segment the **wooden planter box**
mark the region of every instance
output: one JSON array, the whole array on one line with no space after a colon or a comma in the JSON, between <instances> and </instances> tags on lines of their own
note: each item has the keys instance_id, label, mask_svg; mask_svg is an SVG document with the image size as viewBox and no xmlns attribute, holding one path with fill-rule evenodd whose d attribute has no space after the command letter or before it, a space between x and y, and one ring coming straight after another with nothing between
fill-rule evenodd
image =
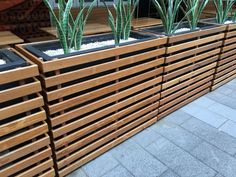
<instances>
[{"instance_id":1,"label":"wooden planter box","mask_svg":"<svg viewBox=\"0 0 236 177\"><path fill-rule=\"evenodd\" d=\"M55 154L59 176L64 176L70 173L89 161L100 155L138 132L149 126L157 121L158 110L162 78L165 49L163 46L167 41L167 37L147 41L115 48L108 49L96 52L43 62L24 49L24 45L19 45L17 48L28 58L38 64L41 72L41 79L43 84L47 111L50 118L51 131L54 144Z\"/></svg>"},{"instance_id":2,"label":"wooden planter box","mask_svg":"<svg viewBox=\"0 0 236 177\"><path fill-rule=\"evenodd\" d=\"M217 66L215 76L214 78L212 90L216 89L217 88L235 78L236 78L236 24L228 24L226 30L225 37L219 60L218 59Z\"/></svg>"},{"instance_id":3,"label":"wooden planter box","mask_svg":"<svg viewBox=\"0 0 236 177\"><path fill-rule=\"evenodd\" d=\"M159 118L162 118L174 111L178 109L188 103L209 92L212 84L215 68L216 67L224 37L224 33L225 27L221 26L217 26L217 27L205 29L198 31L182 34L171 36L169 36L166 53L166 57L165 62L162 88L159 112Z\"/></svg>"},{"instance_id":4,"label":"wooden planter box","mask_svg":"<svg viewBox=\"0 0 236 177\"><path fill-rule=\"evenodd\" d=\"M40 94L41 90L41 86L40 81L35 78L39 75L38 66L27 60L25 61L29 62L27 66L15 69L0 72L0 135L1 139L0 146L0 177L11 176L34 176L38 175L45 176L54 176L55 172L53 167L52 152L50 146L50 139L48 133L48 126L46 122L46 114L42 107L44 104L43 98ZM12 49L10 49L20 56L24 57Z\"/></svg>"}]
</instances>

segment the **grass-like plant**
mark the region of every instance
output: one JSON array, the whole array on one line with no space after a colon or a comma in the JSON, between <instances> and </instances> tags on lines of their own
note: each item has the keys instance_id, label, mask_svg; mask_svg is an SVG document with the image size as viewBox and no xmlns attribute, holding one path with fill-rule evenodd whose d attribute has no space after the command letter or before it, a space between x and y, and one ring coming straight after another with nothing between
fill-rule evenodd
<instances>
[{"instance_id":1,"label":"grass-like plant","mask_svg":"<svg viewBox=\"0 0 236 177\"><path fill-rule=\"evenodd\" d=\"M229 17L229 15L232 9L233 5L235 2L235 0L213 0L216 10L216 22L220 24L224 24L227 20Z\"/></svg>"},{"instance_id":2,"label":"grass-like plant","mask_svg":"<svg viewBox=\"0 0 236 177\"><path fill-rule=\"evenodd\" d=\"M197 28L197 26L200 20L201 15L203 11L207 4L208 4L209 0L185 0L184 3L184 7L182 7L182 8L186 15L187 20L189 24L190 29L192 30L196 30Z\"/></svg>"},{"instance_id":3,"label":"grass-like plant","mask_svg":"<svg viewBox=\"0 0 236 177\"><path fill-rule=\"evenodd\" d=\"M121 39L128 40L130 36L133 16L135 9L137 6L139 2L139 0L127 0L127 2L125 2L122 0L118 0L117 4L113 4L113 6L115 10L115 19L112 13L108 7L105 2L103 2L107 10L108 14L108 22L114 36L116 46L119 46Z\"/></svg>"},{"instance_id":4,"label":"grass-like plant","mask_svg":"<svg viewBox=\"0 0 236 177\"><path fill-rule=\"evenodd\" d=\"M67 0L69 1L63 0L58 0L58 4L57 2L59 13L57 17L53 9L53 8L49 2L49 0L43 0L46 6L47 6L52 17L52 19L56 27L59 40L65 54L70 53L70 49L72 49L79 50L81 47L83 35L86 23L89 16L95 3L96 3L96 0L94 0L88 9L88 11L84 5L84 0L79 0L80 6L80 7L79 11L75 19L73 17L71 13L71 9L73 5L73 0Z\"/></svg>"},{"instance_id":5,"label":"grass-like plant","mask_svg":"<svg viewBox=\"0 0 236 177\"><path fill-rule=\"evenodd\" d=\"M178 23L175 23L178 13L181 8L181 2L182 4L183 0L152 0L159 14L164 28L164 32L169 35L173 34L178 28L181 23L184 19L185 17L181 19ZM186 16L188 12L189 13L188 11L186 14Z\"/></svg>"}]
</instances>

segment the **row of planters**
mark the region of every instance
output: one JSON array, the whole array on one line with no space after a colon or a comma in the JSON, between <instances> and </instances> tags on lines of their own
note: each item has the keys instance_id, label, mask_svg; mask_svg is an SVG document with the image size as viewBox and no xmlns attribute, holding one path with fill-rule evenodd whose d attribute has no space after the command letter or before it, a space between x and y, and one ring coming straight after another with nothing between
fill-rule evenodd
<instances>
[{"instance_id":1,"label":"row of planters","mask_svg":"<svg viewBox=\"0 0 236 177\"><path fill-rule=\"evenodd\" d=\"M5 98L1 103L1 110L6 112L0 115L0 120L4 120L0 126L7 127L14 127L16 133L3 134L6 130L0 129L6 140L15 136L16 142L25 141L24 137L18 136L25 131L29 131L27 134L31 139L16 145L10 153L14 152L21 153L21 149L31 149L30 154L24 154L17 159L1 160L0 174L7 176L29 172L36 172L25 159L46 151L48 156L38 161L30 161L35 168L46 163L52 164L51 155L53 156L56 176L64 176L142 130L184 105L220 86L236 76L235 71L236 64L234 44L235 28L232 20L232 24L224 25L225 21L230 20L227 15L233 5L230 0L223 6L221 1L214 1L218 11L216 20L199 22L200 15L208 1L188 0L170 0L161 2L156 0L153 1L162 19L163 26L157 26L136 31L131 31L131 22L135 7L139 2L128 0L126 7L121 0L115 5L116 17L111 13L108 7L109 21L113 33L91 36L82 38L84 27L92 6L86 12L82 1L80 13L77 18L73 20L70 10L73 4L72 0L66 2L62 0L58 2L60 17L56 16L48 1L44 0L49 9L58 30L59 41L53 41L38 43L18 45L17 50L25 57L33 63L28 62L27 66L15 66L13 70L0 72L1 99ZM5 92L5 83L11 75L15 79L23 76L16 71L31 66L37 67L32 63L37 64L40 72L38 78L41 82L44 99L44 106L47 116L47 125L45 121L46 117L43 108L42 96L40 96L41 88L34 92L38 96L32 97L31 92L25 89L20 84L21 91L10 92L19 86L13 84L10 88L9 92ZM185 2L185 22L174 23L182 2ZM46 165L49 168L36 171L39 176L54 176L52 165ZM49 133L51 140L51 152L49 146L48 129L36 131L41 136L37 138L30 132L39 127L44 126L49 127ZM41 104L36 109L33 104L21 106L24 102L30 100L41 99ZM18 99L22 97L23 101L16 100L10 101L16 107L8 106L8 98L15 94ZM22 172L15 168L14 163L23 163L27 164ZM46 146L35 146L39 139L44 137ZM12 147L8 142L3 150L4 157ZM25 119L39 112L43 112L41 118ZM33 77L35 82L39 84L36 72ZM10 60L1 66L6 70ZM8 174L4 172L9 169L15 171ZM226 11L224 18L219 16ZM11 55L6 58L16 58ZM31 78L28 71L27 78ZM19 123L22 119L25 124ZM25 92L28 96L22 95Z\"/></svg>"}]
</instances>

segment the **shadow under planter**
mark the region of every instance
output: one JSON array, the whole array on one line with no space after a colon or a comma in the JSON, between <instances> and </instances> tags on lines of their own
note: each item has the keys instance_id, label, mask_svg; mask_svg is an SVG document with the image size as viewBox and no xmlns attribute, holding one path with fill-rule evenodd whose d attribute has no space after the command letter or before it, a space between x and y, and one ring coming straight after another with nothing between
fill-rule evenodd
<instances>
[{"instance_id":1,"label":"shadow under planter","mask_svg":"<svg viewBox=\"0 0 236 177\"><path fill-rule=\"evenodd\" d=\"M169 35L168 38L164 68L163 80L159 112L159 118L162 118L197 98L209 92L211 87L214 75L215 70L221 49L223 43L225 27L224 26L220 26L202 23L198 24L199 29L195 31L189 32L177 33L173 35ZM163 34L163 26L158 26L154 27L148 28L142 30L150 33ZM188 28L188 24L184 23L179 28Z\"/></svg>"},{"instance_id":2,"label":"shadow under planter","mask_svg":"<svg viewBox=\"0 0 236 177\"><path fill-rule=\"evenodd\" d=\"M53 166L52 151L50 147L50 139L48 133L48 126L46 122L46 114L42 107L44 104L43 97L39 94L42 91L40 81L35 78L39 75L38 67L30 61L24 58L23 56L13 49L5 49L0 51L2 57L6 62L6 67L2 66L0 73L0 135L1 139L0 146L0 152L1 156L0 161L0 176L36 176L41 175L50 176L54 176L55 172Z\"/></svg>"},{"instance_id":3,"label":"shadow under planter","mask_svg":"<svg viewBox=\"0 0 236 177\"><path fill-rule=\"evenodd\" d=\"M221 25L226 27L225 36L219 59L217 63L217 66L215 76L214 78L212 90L214 90L219 87L228 82L236 78L236 24L234 23L230 24ZM206 19L202 22L216 24L216 20L214 19Z\"/></svg>"},{"instance_id":4,"label":"shadow under planter","mask_svg":"<svg viewBox=\"0 0 236 177\"><path fill-rule=\"evenodd\" d=\"M40 78L42 82L50 125L55 152L56 164L59 176L65 176L89 161L95 158L140 131L156 122L157 119L163 70L165 47L168 38L158 36L132 32L130 36L138 39L134 42L124 43L117 48L113 45L86 51L73 53L66 55L56 56L52 58L41 55L46 46L50 46L51 43L57 44L57 41L34 44L18 45L17 49L28 58L38 64L41 74ZM104 34L84 38L84 43L91 41L99 41L113 39L111 34Z\"/></svg>"}]
</instances>

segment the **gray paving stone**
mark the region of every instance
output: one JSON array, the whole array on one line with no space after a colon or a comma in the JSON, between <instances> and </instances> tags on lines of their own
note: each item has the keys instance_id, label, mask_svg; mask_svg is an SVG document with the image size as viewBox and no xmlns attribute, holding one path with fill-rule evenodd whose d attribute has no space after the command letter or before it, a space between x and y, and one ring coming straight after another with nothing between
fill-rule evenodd
<instances>
[{"instance_id":1,"label":"gray paving stone","mask_svg":"<svg viewBox=\"0 0 236 177\"><path fill-rule=\"evenodd\" d=\"M155 177L160 176L163 172L167 170L167 167L147 152L137 144L133 141L129 140L117 147L111 150L112 155L130 172L136 177Z\"/></svg>"},{"instance_id":2,"label":"gray paving stone","mask_svg":"<svg viewBox=\"0 0 236 177\"><path fill-rule=\"evenodd\" d=\"M88 177L82 169L79 169L73 172L69 175L66 177Z\"/></svg>"},{"instance_id":3,"label":"gray paving stone","mask_svg":"<svg viewBox=\"0 0 236 177\"><path fill-rule=\"evenodd\" d=\"M179 125L183 123L187 120L192 117L192 116L181 110L178 110L174 112L169 115L160 121L170 122L178 125Z\"/></svg>"},{"instance_id":4,"label":"gray paving stone","mask_svg":"<svg viewBox=\"0 0 236 177\"><path fill-rule=\"evenodd\" d=\"M219 130L224 132L236 138L236 122L234 122L230 120L228 121L219 128Z\"/></svg>"},{"instance_id":5,"label":"gray paving stone","mask_svg":"<svg viewBox=\"0 0 236 177\"><path fill-rule=\"evenodd\" d=\"M181 127L177 125L167 122L161 122L154 125L153 124L153 129L163 136L171 141L178 146L188 151L190 151L195 148L198 144L202 142L202 139L199 138L191 133L190 133Z\"/></svg>"},{"instance_id":6,"label":"gray paving stone","mask_svg":"<svg viewBox=\"0 0 236 177\"><path fill-rule=\"evenodd\" d=\"M228 95L232 98L235 98L236 100L236 91L234 91L230 94Z\"/></svg>"},{"instance_id":7,"label":"gray paving stone","mask_svg":"<svg viewBox=\"0 0 236 177\"><path fill-rule=\"evenodd\" d=\"M236 109L236 99L234 97L227 95L225 95L221 93L215 92L213 92L208 95L207 96L207 97L212 99L213 100L217 101L217 102L227 106L233 109Z\"/></svg>"},{"instance_id":8,"label":"gray paving stone","mask_svg":"<svg viewBox=\"0 0 236 177\"><path fill-rule=\"evenodd\" d=\"M86 173L89 177L99 177L103 175L111 170L115 167L119 165L118 161L113 157L112 156L109 152L106 153L98 157L94 160L83 166L82 168Z\"/></svg>"},{"instance_id":9,"label":"gray paving stone","mask_svg":"<svg viewBox=\"0 0 236 177\"><path fill-rule=\"evenodd\" d=\"M179 177L177 174L172 171L173 170L168 169L167 171L163 173L160 177Z\"/></svg>"},{"instance_id":10,"label":"gray paving stone","mask_svg":"<svg viewBox=\"0 0 236 177\"><path fill-rule=\"evenodd\" d=\"M213 100L208 98L209 97L203 96L199 98L192 102L192 103L197 105L200 106L205 107L209 107L211 105L217 103Z\"/></svg>"},{"instance_id":11,"label":"gray paving stone","mask_svg":"<svg viewBox=\"0 0 236 177\"><path fill-rule=\"evenodd\" d=\"M219 173L214 177L225 177Z\"/></svg>"},{"instance_id":12,"label":"gray paving stone","mask_svg":"<svg viewBox=\"0 0 236 177\"><path fill-rule=\"evenodd\" d=\"M220 93L221 93L225 95L228 95L232 93L233 91L234 90L230 88L225 86L222 86L220 87L214 91Z\"/></svg>"},{"instance_id":13,"label":"gray paving stone","mask_svg":"<svg viewBox=\"0 0 236 177\"><path fill-rule=\"evenodd\" d=\"M181 126L187 130L195 134L195 135L200 137L206 141L214 145L220 149L232 155L236 153L236 139L228 135L223 132L218 131L218 129L214 128L203 122L195 118L191 118L183 124Z\"/></svg>"},{"instance_id":14,"label":"gray paving stone","mask_svg":"<svg viewBox=\"0 0 236 177\"><path fill-rule=\"evenodd\" d=\"M217 103L215 104L210 106L208 109L225 117L236 122L236 109L233 109L229 107L219 103Z\"/></svg>"},{"instance_id":15,"label":"gray paving stone","mask_svg":"<svg viewBox=\"0 0 236 177\"><path fill-rule=\"evenodd\" d=\"M178 147L166 139L162 138L163 139L159 139L154 143L153 143L146 148L146 149L175 172L177 174L182 177L214 177L216 174L216 172L210 168L199 161L188 153Z\"/></svg>"},{"instance_id":16,"label":"gray paving stone","mask_svg":"<svg viewBox=\"0 0 236 177\"><path fill-rule=\"evenodd\" d=\"M133 175L126 169L120 165L116 167L106 174L101 177L133 177Z\"/></svg>"},{"instance_id":17,"label":"gray paving stone","mask_svg":"<svg viewBox=\"0 0 236 177\"><path fill-rule=\"evenodd\" d=\"M209 144L205 142L201 143L196 149L193 150L192 154L199 159L205 163L209 166L217 171L221 174L222 174L226 177L236 177L236 159L235 159L226 153Z\"/></svg>"},{"instance_id":18,"label":"gray paving stone","mask_svg":"<svg viewBox=\"0 0 236 177\"><path fill-rule=\"evenodd\" d=\"M212 126L218 128L225 122L229 119L226 118L224 117L223 116L216 113L194 103L191 104L194 105L194 111L189 110L190 108L187 110L193 117L198 118L198 119L203 121ZM213 105L212 103L211 105Z\"/></svg>"},{"instance_id":19,"label":"gray paving stone","mask_svg":"<svg viewBox=\"0 0 236 177\"><path fill-rule=\"evenodd\" d=\"M143 147L145 147L149 145L153 142L159 138L161 138L161 136L153 130L152 129L151 127L148 128L139 133L133 137L130 139L132 139L136 142Z\"/></svg>"},{"instance_id":20,"label":"gray paving stone","mask_svg":"<svg viewBox=\"0 0 236 177\"><path fill-rule=\"evenodd\" d=\"M233 80L224 85L226 87L231 88L231 89L236 91L236 79Z\"/></svg>"},{"instance_id":21,"label":"gray paving stone","mask_svg":"<svg viewBox=\"0 0 236 177\"><path fill-rule=\"evenodd\" d=\"M187 113L192 116L196 114L194 113L196 113L200 110L196 107L196 104L192 103L190 103L180 109L181 110L185 112L186 113Z\"/></svg>"}]
</instances>

